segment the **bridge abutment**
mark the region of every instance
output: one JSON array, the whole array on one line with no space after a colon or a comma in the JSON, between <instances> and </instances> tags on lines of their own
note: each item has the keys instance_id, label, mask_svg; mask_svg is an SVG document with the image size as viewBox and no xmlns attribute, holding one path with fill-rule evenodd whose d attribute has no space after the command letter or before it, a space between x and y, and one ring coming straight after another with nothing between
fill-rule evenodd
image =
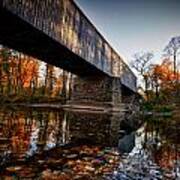
<instances>
[{"instance_id":1,"label":"bridge abutment","mask_svg":"<svg viewBox=\"0 0 180 180\"><path fill-rule=\"evenodd\" d=\"M100 76L82 77L75 76L77 77L74 78L70 104L77 105L93 106L97 107L112 108L119 108L121 105L122 100L121 91L121 83L119 78L110 77L103 75Z\"/></svg>"}]
</instances>

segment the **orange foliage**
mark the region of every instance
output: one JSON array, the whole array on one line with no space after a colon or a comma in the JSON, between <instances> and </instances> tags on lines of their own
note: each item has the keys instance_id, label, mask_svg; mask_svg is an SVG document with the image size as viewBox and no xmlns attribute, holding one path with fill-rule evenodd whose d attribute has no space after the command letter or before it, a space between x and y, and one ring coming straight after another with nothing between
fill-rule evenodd
<instances>
[{"instance_id":1,"label":"orange foliage","mask_svg":"<svg viewBox=\"0 0 180 180\"><path fill-rule=\"evenodd\" d=\"M62 77L60 77L56 79L56 82L52 92L52 97L55 97L61 90L62 92L63 85L63 81Z\"/></svg>"},{"instance_id":2,"label":"orange foliage","mask_svg":"<svg viewBox=\"0 0 180 180\"><path fill-rule=\"evenodd\" d=\"M156 77L159 81L160 79L161 84L161 88L166 88L171 89L173 86L172 85L175 81L179 79L180 81L180 74L177 73L175 76L173 69L173 64L171 60L169 59L164 59L162 63L162 64L154 66L153 73L154 77Z\"/></svg>"},{"instance_id":3,"label":"orange foliage","mask_svg":"<svg viewBox=\"0 0 180 180\"><path fill-rule=\"evenodd\" d=\"M30 57L27 58L25 57L22 62L21 71L20 80L21 78L22 86L25 88L30 87L31 83L33 79L34 78L38 77L38 72L39 66L37 62L38 61L34 61L36 60Z\"/></svg>"},{"instance_id":4,"label":"orange foliage","mask_svg":"<svg viewBox=\"0 0 180 180\"><path fill-rule=\"evenodd\" d=\"M162 146L155 154L155 160L158 165L163 168L165 168L172 169L174 166L175 160L178 159L179 159L180 155L180 153L178 152L176 152L176 150L169 146Z\"/></svg>"},{"instance_id":5,"label":"orange foliage","mask_svg":"<svg viewBox=\"0 0 180 180\"><path fill-rule=\"evenodd\" d=\"M17 117L19 118L15 120L17 120L17 124L13 124L15 125L13 127L14 131L11 137L11 149L13 153L25 153L28 149L30 138L29 139L30 133L30 131L27 131L25 128L25 121L24 117ZM11 126L10 128L12 128Z\"/></svg>"},{"instance_id":6,"label":"orange foliage","mask_svg":"<svg viewBox=\"0 0 180 180\"><path fill-rule=\"evenodd\" d=\"M30 87L32 80L38 77L39 65L36 59L33 58L22 54L20 53L15 53L8 49L0 49L0 53L1 51L5 51L7 55L6 54L6 58L4 57L3 56L1 52L0 57L0 71L1 77L0 75L1 83L2 81L5 85L10 82L8 82L8 78L11 79L11 83L15 86L17 86L19 81L22 86L23 87L25 88ZM6 72L3 68L3 64L7 64L7 69ZM6 60L3 60L4 59Z\"/></svg>"}]
</instances>

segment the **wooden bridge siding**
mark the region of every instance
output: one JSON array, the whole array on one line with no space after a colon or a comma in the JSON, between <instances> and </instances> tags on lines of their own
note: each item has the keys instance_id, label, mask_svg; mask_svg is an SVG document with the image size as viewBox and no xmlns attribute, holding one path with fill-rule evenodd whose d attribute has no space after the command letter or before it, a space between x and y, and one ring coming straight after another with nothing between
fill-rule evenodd
<instances>
[{"instance_id":1,"label":"wooden bridge siding","mask_svg":"<svg viewBox=\"0 0 180 180\"><path fill-rule=\"evenodd\" d=\"M59 42L84 59L92 64L99 69L107 74L112 77L119 77L124 85L128 87L134 91L136 91L136 78L129 68L124 62L121 58L111 47L105 39L101 35L74 2L70 0L7 0L3 0L2 5L7 9L20 17L24 20L32 25L36 28L48 35L55 40Z\"/></svg>"}]
</instances>

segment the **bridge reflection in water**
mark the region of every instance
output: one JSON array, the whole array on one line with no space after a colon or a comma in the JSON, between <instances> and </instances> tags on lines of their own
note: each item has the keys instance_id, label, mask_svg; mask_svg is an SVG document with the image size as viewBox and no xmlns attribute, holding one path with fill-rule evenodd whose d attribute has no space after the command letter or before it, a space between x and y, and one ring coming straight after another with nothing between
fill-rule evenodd
<instances>
[{"instance_id":1,"label":"bridge reflection in water","mask_svg":"<svg viewBox=\"0 0 180 180\"><path fill-rule=\"evenodd\" d=\"M1 109L0 114L0 177L17 178L29 178L33 179L43 177L47 177L52 180L52 176L67 180L79 178L90 179L101 179L105 175L110 175L122 177L126 176L134 176L138 173L144 173L144 177L155 177L150 170L154 169L158 172L157 177L165 177L171 175L171 177L178 176L179 159L180 155L179 150L179 130L178 121L179 117L175 118L156 118L150 117L146 124L136 132L130 132L123 124L119 114L110 114L90 112L57 110L49 110L40 108L18 109L7 109ZM111 174L119 167L119 174ZM145 166L147 174L141 168ZM165 132L170 132L168 136ZM133 171L135 167L138 171ZM119 154L120 149L122 154Z\"/></svg>"},{"instance_id":2,"label":"bridge reflection in water","mask_svg":"<svg viewBox=\"0 0 180 180\"><path fill-rule=\"evenodd\" d=\"M118 134L120 130L120 116L115 114L103 114L84 112L73 112L61 110L60 111L46 110L39 109L35 111L31 110L3 111L0 116L1 120L0 129L1 127L0 136L0 149L1 153L10 153L13 157L11 160L21 161L27 157L35 154L44 150L48 150L55 147L64 145L69 144L74 144L78 145L83 144L87 144L105 146L117 146L118 144L119 135Z\"/></svg>"},{"instance_id":3,"label":"bridge reflection in water","mask_svg":"<svg viewBox=\"0 0 180 180\"><path fill-rule=\"evenodd\" d=\"M25 177L36 178L42 176L42 173L47 171L48 169L55 170L60 170L64 172L68 169L67 175L71 178L79 172L84 177L83 173L88 172L90 173L92 177L98 175L102 175L104 171L112 172L114 167L118 165L119 161L119 154L115 149L118 145L120 125L120 114L106 114L98 112L66 111L62 109L55 110L43 109L42 108L34 109L29 108L27 109L20 108L22 109L4 109L0 111L0 176L5 177L13 177L21 178Z\"/></svg>"}]
</instances>

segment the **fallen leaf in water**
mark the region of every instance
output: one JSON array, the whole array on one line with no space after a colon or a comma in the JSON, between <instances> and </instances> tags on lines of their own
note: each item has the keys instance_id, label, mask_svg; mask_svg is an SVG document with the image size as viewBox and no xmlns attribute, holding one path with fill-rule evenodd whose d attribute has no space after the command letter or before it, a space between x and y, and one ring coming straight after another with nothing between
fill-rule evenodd
<instances>
[{"instance_id":1,"label":"fallen leaf in water","mask_svg":"<svg viewBox=\"0 0 180 180\"><path fill-rule=\"evenodd\" d=\"M67 155L66 158L71 159L73 159L77 157L79 155L75 154L69 154L71 155Z\"/></svg>"},{"instance_id":2,"label":"fallen leaf in water","mask_svg":"<svg viewBox=\"0 0 180 180\"><path fill-rule=\"evenodd\" d=\"M91 172L95 171L95 168L94 168L90 166L86 165L85 168L86 170Z\"/></svg>"},{"instance_id":3,"label":"fallen leaf in water","mask_svg":"<svg viewBox=\"0 0 180 180\"><path fill-rule=\"evenodd\" d=\"M20 166L14 166L10 167L7 167L6 170L10 172L15 172L21 170L23 168Z\"/></svg>"}]
</instances>

